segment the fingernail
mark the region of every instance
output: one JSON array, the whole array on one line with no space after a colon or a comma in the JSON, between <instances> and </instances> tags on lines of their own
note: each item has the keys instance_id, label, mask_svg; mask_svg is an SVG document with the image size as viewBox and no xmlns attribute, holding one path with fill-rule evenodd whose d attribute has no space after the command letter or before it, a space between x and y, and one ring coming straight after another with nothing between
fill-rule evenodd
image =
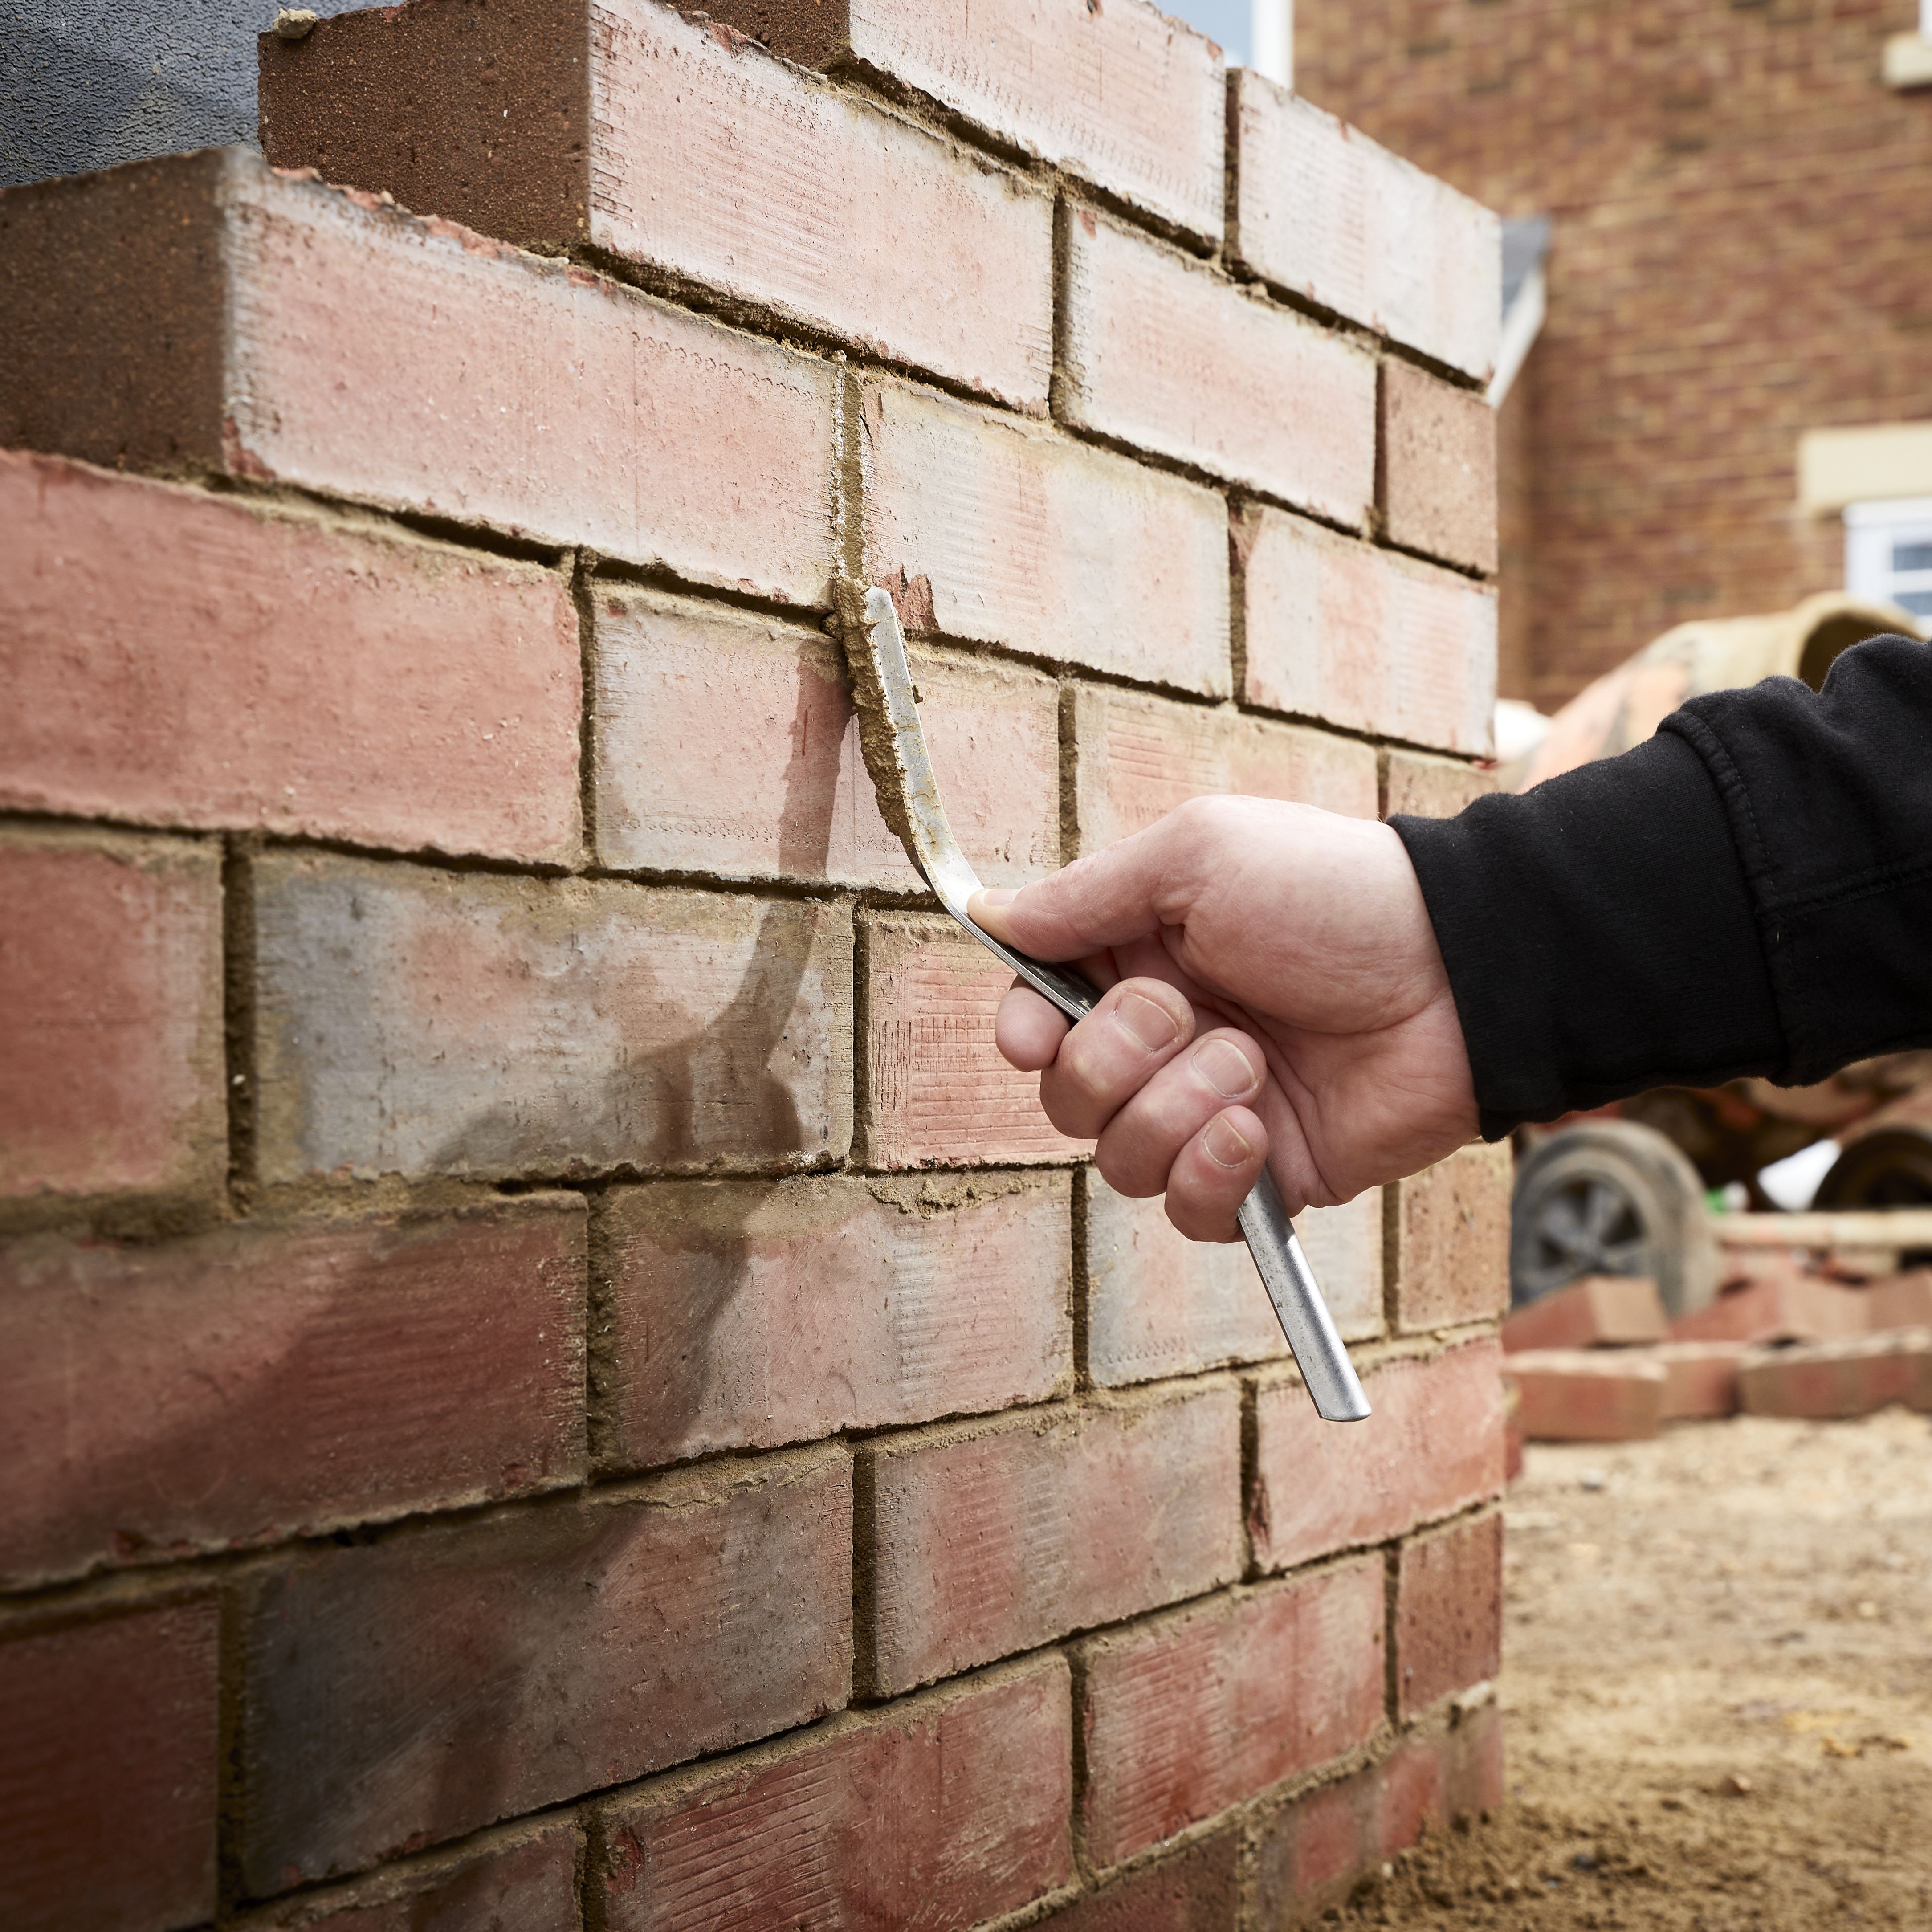
<instances>
[{"instance_id":1,"label":"fingernail","mask_svg":"<svg viewBox=\"0 0 1932 1932\"><path fill-rule=\"evenodd\" d=\"M1252 1146L1225 1114L1211 1120L1202 1134L1202 1146L1210 1160L1226 1168L1238 1168L1252 1159Z\"/></svg>"},{"instance_id":2,"label":"fingernail","mask_svg":"<svg viewBox=\"0 0 1932 1932\"><path fill-rule=\"evenodd\" d=\"M1172 1014L1161 1005L1140 994L1124 994L1114 1008L1116 1020L1148 1052L1159 1052L1172 1044L1179 1030Z\"/></svg>"},{"instance_id":3,"label":"fingernail","mask_svg":"<svg viewBox=\"0 0 1932 1932\"><path fill-rule=\"evenodd\" d=\"M1018 896L1017 889L982 889L973 896L973 904L997 909L1004 908L1011 904Z\"/></svg>"},{"instance_id":4,"label":"fingernail","mask_svg":"<svg viewBox=\"0 0 1932 1932\"><path fill-rule=\"evenodd\" d=\"M1215 1039L1203 1042L1195 1054L1195 1064L1202 1077L1214 1090L1228 1098L1244 1097L1252 1091L1257 1082L1252 1066L1246 1055L1228 1040Z\"/></svg>"}]
</instances>

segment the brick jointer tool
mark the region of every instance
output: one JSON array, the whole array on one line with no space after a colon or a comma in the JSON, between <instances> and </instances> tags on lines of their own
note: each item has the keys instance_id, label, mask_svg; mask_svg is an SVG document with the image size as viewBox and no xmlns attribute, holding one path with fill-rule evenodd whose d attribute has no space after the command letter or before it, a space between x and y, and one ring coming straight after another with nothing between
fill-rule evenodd
<instances>
[{"instance_id":1,"label":"brick jointer tool","mask_svg":"<svg viewBox=\"0 0 1932 1932\"><path fill-rule=\"evenodd\" d=\"M842 636L859 710L862 752L884 817L948 913L979 941L1066 1015L1076 1020L1093 1010L1101 994L1081 974L1067 966L1040 961L1002 944L968 917L966 904L981 884L952 833L926 745L904 645L895 607L886 592L842 580L838 587ZM1364 1420L1371 1410L1323 1299L1272 1175L1265 1166L1239 1211L1239 1224L1318 1414L1330 1421Z\"/></svg>"}]
</instances>

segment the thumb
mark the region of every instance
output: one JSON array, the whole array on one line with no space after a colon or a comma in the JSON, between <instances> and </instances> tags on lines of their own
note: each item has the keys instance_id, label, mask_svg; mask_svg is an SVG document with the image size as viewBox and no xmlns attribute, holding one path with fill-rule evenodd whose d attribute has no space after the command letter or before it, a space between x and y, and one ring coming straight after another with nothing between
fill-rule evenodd
<instances>
[{"instance_id":1,"label":"thumb","mask_svg":"<svg viewBox=\"0 0 1932 1932\"><path fill-rule=\"evenodd\" d=\"M1080 860L1043 880L1018 890L982 890L971 896L968 909L972 919L994 938L1037 958L1054 962L1078 959L1105 948L1154 934L1173 920L1185 896L1177 890L1172 838L1163 836L1166 821Z\"/></svg>"}]
</instances>

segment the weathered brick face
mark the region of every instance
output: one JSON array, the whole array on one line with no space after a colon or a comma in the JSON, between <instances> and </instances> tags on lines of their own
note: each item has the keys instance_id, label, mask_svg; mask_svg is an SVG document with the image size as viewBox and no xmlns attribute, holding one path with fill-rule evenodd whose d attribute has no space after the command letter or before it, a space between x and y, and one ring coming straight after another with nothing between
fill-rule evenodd
<instances>
[{"instance_id":1,"label":"weathered brick face","mask_svg":"<svg viewBox=\"0 0 1932 1932\"><path fill-rule=\"evenodd\" d=\"M1494 218L1390 152L1247 75L1145 0L717 0L705 11L626 0L518 10L414 0L262 42L266 151L212 150L0 195L0 1922L14 1924L789 1932L801 1924L1209 1932L1278 1920L1498 1788L1501 1734L1468 1693L1494 1672L1498 1157L1484 1150L1301 1218L1301 1234L1378 1411L1360 1430L1316 1422L1246 1250L1184 1242L1157 1201L1112 1192L993 1045L1006 971L943 916L886 826L866 773L833 608L838 572L886 587L902 610L936 771L963 848L989 882L1033 880L1208 793L1296 801L1356 818L1456 809L1481 789L1495 644L1485 374L1494 356Z\"/></svg>"}]
</instances>

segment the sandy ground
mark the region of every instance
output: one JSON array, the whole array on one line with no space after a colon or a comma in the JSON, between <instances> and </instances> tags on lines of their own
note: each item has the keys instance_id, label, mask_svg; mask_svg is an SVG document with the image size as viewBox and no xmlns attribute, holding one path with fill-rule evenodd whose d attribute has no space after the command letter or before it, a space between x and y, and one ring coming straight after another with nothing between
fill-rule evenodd
<instances>
[{"instance_id":1,"label":"sandy ground","mask_svg":"<svg viewBox=\"0 0 1932 1932\"><path fill-rule=\"evenodd\" d=\"M1846 1925L1932 1929L1932 1419L1895 1410L1858 1422L1814 1425L1754 1418L1677 1426L1655 1442L1621 1446L1534 1446L1508 1504L1507 1640L1502 1694L1508 1716L1510 1803L1488 1822L1426 1843L1362 1888L1326 1922L1347 1926L1800 1932Z\"/></svg>"}]
</instances>

